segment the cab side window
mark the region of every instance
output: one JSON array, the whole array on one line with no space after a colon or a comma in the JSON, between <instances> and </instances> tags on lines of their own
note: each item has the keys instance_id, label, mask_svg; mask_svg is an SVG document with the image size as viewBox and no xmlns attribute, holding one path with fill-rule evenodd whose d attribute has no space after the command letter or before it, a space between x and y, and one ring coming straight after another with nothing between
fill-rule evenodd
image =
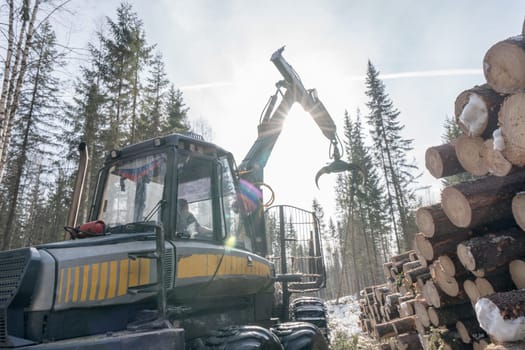
<instances>
[{"instance_id":1,"label":"cab side window","mask_svg":"<svg viewBox=\"0 0 525 350\"><path fill-rule=\"evenodd\" d=\"M226 244L228 245L251 250L251 239L247 234L240 214L241 206L239 202L239 198L235 184L231 167L227 157L220 157L218 164L219 184L221 200L221 234L226 240Z\"/></svg>"}]
</instances>

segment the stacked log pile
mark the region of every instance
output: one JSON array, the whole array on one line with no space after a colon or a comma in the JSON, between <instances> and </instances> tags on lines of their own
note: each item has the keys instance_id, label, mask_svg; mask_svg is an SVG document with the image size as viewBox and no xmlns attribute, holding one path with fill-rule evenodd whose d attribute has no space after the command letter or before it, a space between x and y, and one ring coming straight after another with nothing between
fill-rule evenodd
<instances>
[{"instance_id":1,"label":"stacked log pile","mask_svg":"<svg viewBox=\"0 0 525 350\"><path fill-rule=\"evenodd\" d=\"M431 278L428 267L420 261L415 251L411 250L392 257L390 261L384 264L385 284L368 287L361 291L360 307L361 311L361 326L364 332L368 333L383 344L378 345L378 349L398 349L417 350L422 349L416 330L416 312L418 302L422 302L419 289L423 288L425 281Z\"/></svg>"},{"instance_id":2,"label":"stacked log pile","mask_svg":"<svg viewBox=\"0 0 525 350\"><path fill-rule=\"evenodd\" d=\"M525 349L525 118L525 41L522 35L495 43L486 53L483 66L487 83L460 92L455 102L456 121L463 134L451 143L430 147L426 153L426 167L435 178L441 178L465 172L475 175L475 180L458 183L443 189L440 203L417 209L416 222L419 231L414 242L414 249L419 265L413 263L416 259L400 260L396 257L385 265L385 294L400 293L402 302L397 305L398 318L372 313L363 306L364 329L379 340L391 339L387 345L381 344L380 349L408 349L399 339L414 339L414 332L418 334L419 343L410 348L476 349ZM367 308L377 302L380 308L385 306L380 301L364 298Z\"/></svg>"}]
</instances>

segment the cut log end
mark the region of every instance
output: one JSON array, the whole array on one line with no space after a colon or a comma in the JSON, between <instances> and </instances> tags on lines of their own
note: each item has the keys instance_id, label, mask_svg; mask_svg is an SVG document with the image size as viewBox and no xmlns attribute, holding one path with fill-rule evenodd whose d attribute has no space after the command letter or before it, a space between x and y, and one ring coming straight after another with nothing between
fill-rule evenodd
<instances>
[{"instance_id":1,"label":"cut log end","mask_svg":"<svg viewBox=\"0 0 525 350\"><path fill-rule=\"evenodd\" d=\"M525 192L520 192L513 197L512 204L512 211L514 219L521 229L525 231Z\"/></svg>"},{"instance_id":2,"label":"cut log end","mask_svg":"<svg viewBox=\"0 0 525 350\"><path fill-rule=\"evenodd\" d=\"M470 280L465 280L463 284L463 287L472 304L474 305L478 300L480 298L480 294L478 289L474 281Z\"/></svg>"},{"instance_id":3,"label":"cut log end","mask_svg":"<svg viewBox=\"0 0 525 350\"><path fill-rule=\"evenodd\" d=\"M468 270L472 271L476 270L476 261L472 253L471 252L470 247L462 243L458 245L457 250L457 255L463 265Z\"/></svg>"},{"instance_id":4,"label":"cut log end","mask_svg":"<svg viewBox=\"0 0 525 350\"><path fill-rule=\"evenodd\" d=\"M485 140L481 149L481 153L490 174L497 176L507 176L512 171L513 167L512 163L507 160L500 151L494 149L494 142L492 138Z\"/></svg>"},{"instance_id":5,"label":"cut log end","mask_svg":"<svg viewBox=\"0 0 525 350\"><path fill-rule=\"evenodd\" d=\"M455 148L457 157L459 162L465 170L472 174L476 176L482 176L488 174L488 169L486 164L481 154L481 150L484 140L480 136L470 137L465 135L461 135L456 141Z\"/></svg>"},{"instance_id":6,"label":"cut log end","mask_svg":"<svg viewBox=\"0 0 525 350\"><path fill-rule=\"evenodd\" d=\"M525 104L525 93L519 93L510 96L505 99L500 110L499 119L501 131L505 142L505 148L502 152L505 158L514 165L521 166L525 166L525 124L523 121L525 117L525 110L523 107Z\"/></svg>"},{"instance_id":7,"label":"cut log end","mask_svg":"<svg viewBox=\"0 0 525 350\"><path fill-rule=\"evenodd\" d=\"M424 207L420 207L416 212L415 218L417 226L421 232L427 237L431 237L434 235L435 229L434 219L433 219L432 215L428 209Z\"/></svg>"},{"instance_id":8,"label":"cut log end","mask_svg":"<svg viewBox=\"0 0 525 350\"><path fill-rule=\"evenodd\" d=\"M497 43L488 50L483 61L483 68L485 77L489 85L496 91L502 93L514 93L525 89L525 52L521 43L516 40L509 39Z\"/></svg>"},{"instance_id":9,"label":"cut log end","mask_svg":"<svg viewBox=\"0 0 525 350\"><path fill-rule=\"evenodd\" d=\"M438 151L434 148L427 148L425 155L425 167L429 170L430 174L436 178L440 178L443 177L444 169L443 161Z\"/></svg>"},{"instance_id":10,"label":"cut log end","mask_svg":"<svg viewBox=\"0 0 525 350\"><path fill-rule=\"evenodd\" d=\"M467 199L460 191L453 187L446 187L442 192L441 199L442 197L442 203L443 210L451 222L458 227L468 227L472 220L472 213L469 202Z\"/></svg>"},{"instance_id":11,"label":"cut log end","mask_svg":"<svg viewBox=\"0 0 525 350\"><path fill-rule=\"evenodd\" d=\"M518 289L525 289L525 261L521 260L513 260L509 265L509 270L512 280Z\"/></svg>"}]
</instances>

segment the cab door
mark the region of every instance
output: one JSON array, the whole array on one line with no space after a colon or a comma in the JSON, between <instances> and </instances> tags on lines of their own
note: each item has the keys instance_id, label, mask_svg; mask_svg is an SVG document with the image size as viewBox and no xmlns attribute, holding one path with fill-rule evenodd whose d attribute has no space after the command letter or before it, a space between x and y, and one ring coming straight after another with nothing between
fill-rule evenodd
<instances>
[{"instance_id":1,"label":"cab door","mask_svg":"<svg viewBox=\"0 0 525 350\"><path fill-rule=\"evenodd\" d=\"M273 268L270 262L251 252L251 238L247 235L242 218L235 182L230 161L226 155L221 157L207 157L188 153L179 157L177 176L177 204L187 202L189 211L195 220L194 227L190 230L184 230L180 224L183 215L189 215L177 205L177 226L175 234L177 253L177 263L175 285L176 297L182 299L211 299L236 298L255 294L272 283Z\"/></svg>"}]
</instances>

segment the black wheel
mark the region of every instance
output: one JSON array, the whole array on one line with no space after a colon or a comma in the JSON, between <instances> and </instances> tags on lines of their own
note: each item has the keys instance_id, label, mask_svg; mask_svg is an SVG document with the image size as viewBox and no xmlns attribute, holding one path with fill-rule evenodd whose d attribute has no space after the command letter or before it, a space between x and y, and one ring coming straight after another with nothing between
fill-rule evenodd
<instances>
[{"instance_id":1,"label":"black wheel","mask_svg":"<svg viewBox=\"0 0 525 350\"><path fill-rule=\"evenodd\" d=\"M327 313L327 307L322 299L314 297L301 297L293 300L290 305L290 319L294 321L298 321L311 323L317 326L328 342L329 342L328 320Z\"/></svg>"},{"instance_id":2,"label":"black wheel","mask_svg":"<svg viewBox=\"0 0 525 350\"><path fill-rule=\"evenodd\" d=\"M287 323L282 323L272 329L279 338L285 350L328 350L328 346L327 341L319 329L313 324L306 322L285 322Z\"/></svg>"},{"instance_id":3,"label":"black wheel","mask_svg":"<svg viewBox=\"0 0 525 350\"><path fill-rule=\"evenodd\" d=\"M190 344L189 348L193 350L284 350L277 336L270 331L262 327L256 326L232 326L212 332L209 337L196 339Z\"/></svg>"}]
</instances>

